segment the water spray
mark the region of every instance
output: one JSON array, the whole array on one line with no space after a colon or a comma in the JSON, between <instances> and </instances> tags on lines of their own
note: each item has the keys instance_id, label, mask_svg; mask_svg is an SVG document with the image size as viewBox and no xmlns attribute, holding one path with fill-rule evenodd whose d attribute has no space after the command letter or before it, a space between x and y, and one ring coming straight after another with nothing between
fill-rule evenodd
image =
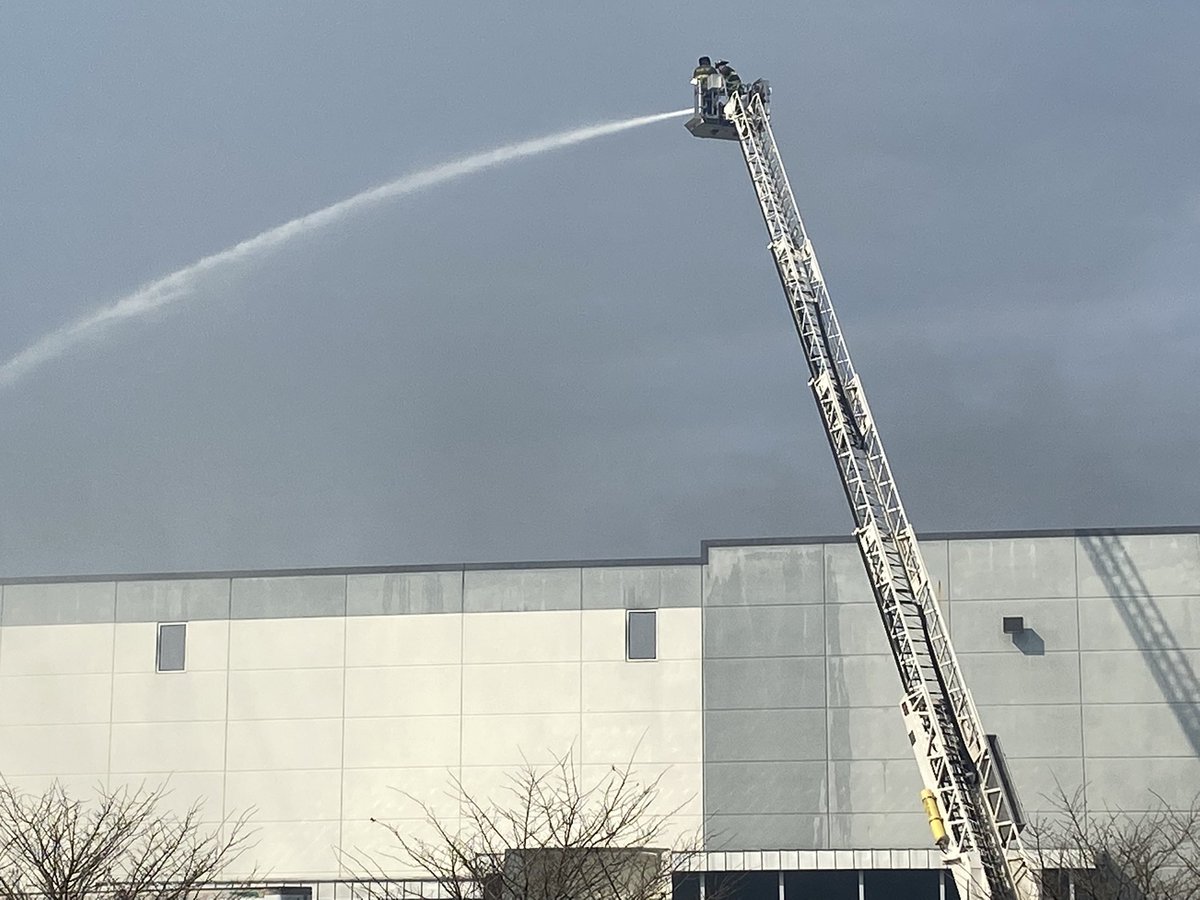
<instances>
[{"instance_id":1,"label":"water spray","mask_svg":"<svg viewBox=\"0 0 1200 900\"><path fill-rule=\"evenodd\" d=\"M149 283L88 314L48 333L0 365L0 390L8 388L43 365L85 345L96 343L118 323L140 318L182 300L196 290L206 274L226 266L259 258L292 240L329 227L353 215L384 203L486 170L609 135L689 114L693 111L687 109L588 126L502 146L403 176L272 228Z\"/></svg>"}]
</instances>

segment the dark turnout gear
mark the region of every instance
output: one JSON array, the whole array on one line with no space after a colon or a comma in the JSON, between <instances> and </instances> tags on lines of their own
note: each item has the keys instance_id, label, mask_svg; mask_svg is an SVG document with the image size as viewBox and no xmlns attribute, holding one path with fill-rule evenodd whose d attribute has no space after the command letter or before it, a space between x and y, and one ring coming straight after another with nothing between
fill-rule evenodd
<instances>
[{"instance_id":1,"label":"dark turnout gear","mask_svg":"<svg viewBox=\"0 0 1200 900\"><path fill-rule=\"evenodd\" d=\"M735 94L741 93L743 89L743 84L736 72L725 60L717 64L717 71L723 78L727 94L732 97Z\"/></svg>"},{"instance_id":2,"label":"dark turnout gear","mask_svg":"<svg viewBox=\"0 0 1200 900\"><path fill-rule=\"evenodd\" d=\"M693 73L693 82L697 87L701 113L705 116L716 116L719 108L719 97L721 81L716 68L712 65L710 57L699 57L698 64Z\"/></svg>"}]
</instances>

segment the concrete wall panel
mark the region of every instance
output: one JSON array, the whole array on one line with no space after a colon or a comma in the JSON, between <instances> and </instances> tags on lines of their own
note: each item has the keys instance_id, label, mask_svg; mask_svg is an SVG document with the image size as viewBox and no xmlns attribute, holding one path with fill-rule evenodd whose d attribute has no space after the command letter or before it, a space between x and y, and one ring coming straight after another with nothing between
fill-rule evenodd
<instances>
[{"instance_id":1,"label":"concrete wall panel","mask_svg":"<svg viewBox=\"0 0 1200 900\"><path fill-rule=\"evenodd\" d=\"M111 702L111 676L103 674L86 675L0 676L0 725L42 725L108 722Z\"/></svg>"},{"instance_id":2,"label":"concrete wall panel","mask_svg":"<svg viewBox=\"0 0 1200 900\"><path fill-rule=\"evenodd\" d=\"M284 877L323 879L337 878L339 870L337 855L340 826L335 820L314 822L288 822L262 828L256 835L257 842L254 851L238 861L238 865L245 866L240 872L247 872L250 864L256 864L255 877L262 879ZM235 876L241 873L236 869L229 874Z\"/></svg>"},{"instance_id":3,"label":"concrete wall panel","mask_svg":"<svg viewBox=\"0 0 1200 900\"><path fill-rule=\"evenodd\" d=\"M1075 598L1075 552L1074 539L1069 537L1037 538L1021 538L952 541L949 547L951 600L1050 598Z\"/></svg>"},{"instance_id":4,"label":"concrete wall panel","mask_svg":"<svg viewBox=\"0 0 1200 900\"><path fill-rule=\"evenodd\" d=\"M942 603L950 600L949 551L949 541L943 540L922 540L918 542L935 595Z\"/></svg>"},{"instance_id":5,"label":"concrete wall panel","mask_svg":"<svg viewBox=\"0 0 1200 900\"><path fill-rule=\"evenodd\" d=\"M776 605L765 607L710 607L704 611L704 654L707 659L819 655L823 654L825 611L822 605Z\"/></svg>"},{"instance_id":6,"label":"concrete wall panel","mask_svg":"<svg viewBox=\"0 0 1200 900\"><path fill-rule=\"evenodd\" d=\"M823 580L822 549L820 544L729 548L710 548L708 565L705 570L704 605L712 606L766 605L808 603L819 604L823 602Z\"/></svg>"},{"instance_id":7,"label":"concrete wall panel","mask_svg":"<svg viewBox=\"0 0 1200 900\"><path fill-rule=\"evenodd\" d=\"M1091 598L1079 600L1079 613L1082 647L1086 650L1161 650L1167 640L1180 649L1200 650L1200 596L1143 597Z\"/></svg>"},{"instance_id":8,"label":"concrete wall panel","mask_svg":"<svg viewBox=\"0 0 1200 900\"><path fill-rule=\"evenodd\" d=\"M902 691L893 656L873 656L831 656L827 658L828 676L828 705L833 708L848 707L872 707L895 706L898 710Z\"/></svg>"},{"instance_id":9,"label":"concrete wall panel","mask_svg":"<svg viewBox=\"0 0 1200 900\"><path fill-rule=\"evenodd\" d=\"M702 644L702 610L698 607L660 609L657 613L657 659L662 660L699 660L703 657Z\"/></svg>"},{"instance_id":10,"label":"concrete wall panel","mask_svg":"<svg viewBox=\"0 0 1200 900\"><path fill-rule=\"evenodd\" d=\"M1043 653L1079 649L1076 600L1032 599L1014 600L983 600L956 604L951 631L952 640L958 653L991 652L1013 654L1039 655ZM1003 632L1003 617L1022 617L1028 634L1018 637Z\"/></svg>"},{"instance_id":11,"label":"concrete wall panel","mask_svg":"<svg viewBox=\"0 0 1200 900\"><path fill-rule=\"evenodd\" d=\"M705 719L704 758L707 762L824 760L826 756L826 718L824 709L784 709L780 710L711 710Z\"/></svg>"},{"instance_id":12,"label":"concrete wall panel","mask_svg":"<svg viewBox=\"0 0 1200 900\"><path fill-rule=\"evenodd\" d=\"M427 809L439 817L457 818L459 808L451 776L457 776L457 765L453 767L416 767L381 769L346 769L343 774L342 801L345 819L369 819L373 817L387 821L399 819L423 819Z\"/></svg>"},{"instance_id":13,"label":"concrete wall panel","mask_svg":"<svg viewBox=\"0 0 1200 900\"><path fill-rule=\"evenodd\" d=\"M463 572L417 572L358 575L348 576L346 582L346 608L348 616L369 616L454 613L462 612L463 594Z\"/></svg>"},{"instance_id":14,"label":"concrete wall panel","mask_svg":"<svg viewBox=\"0 0 1200 900\"><path fill-rule=\"evenodd\" d=\"M324 769L337 768L342 765L342 719L263 720L230 721L227 726L227 770L232 771L258 771L300 769ZM350 722L346 730L350 735ZM350 765L348 752L346 765Z\"/></svg>"},{"instance_id":15,"label":"concrete wall panel","mask_svg":"<svg viewBox=\"0 0 1200 900\"><path fill-rule=\"evenodd\" d=\"M400 666L396 667L351 668L346 670L345 716L353 718L459 714L461 707L462 685L462 671L460 666Z\"/></svg>"},{"instance_id":16,"label":"concrete wall panel","mask_svg":"<svg viewBox=\"0 0 1200 900\"><path fill-rule=\"evenodd\" d=\"M984 705L1062 704L1079 703L1080 696L1079 655L1074 652L1048 652L1043 656L1025 656L1014 649L1012 653L959 654L959 660L967 683L977 704Z\"/></svg>"},{"instance_id":17,"label":"concrete wall panel","mask_svg":"<svg viewBox=\"0 0 1200 900\"><path fill-rule=\"evenodd\" d=\"M1188 758L1128 759L1088 759L1088 803L1100 807L1106 806L1127 812L1155 809L1159 804L1152 794L1157 793L1171 806L1186 809L1191 803L1200 784L1200 759L1193 756Z\"/></svg>"},{"instance_id":18,"label":"concrete wall panel","mask_svg":"<svg viewBox=\"0 0 1200 900\"><path fill-rule=\"evenodd\" d=\"M698 607L701 601L701 567L696 565L683 566L649 566L588 568L582 569L582 605L584 609L657 609L675 607Z\"/></svg>"},{"instance_id":19,"label":"concrete wall panel","mask_svg":"<svg viewBox=\"0 0 1200 900\"><path fill-rule=\"evenodd\" d=\"M577 712L554 714L500 715L477 715L465 716L462 721L462 742L461 757L462 765L505 766L519 767L526 762L538 765L548 764L572 753L577 753L580 741L580 718Z\"/></svg>"},{"instance_id":20,"label":"concrete wall panel","mask_svg":"<svg viewBox=\"0 0 1200 900\"><path fill-rule=\"evenodd\" d=\"M999 705L995 706L980 706L980 716L988 732L999 735L1004 754L1010 758L1081 757L1083 746L1081 714L1079 705Z\"/></svg>"},{"instance_id":21,"label":"concrete wall panel","mask_svg":"<svg viewBox=\"0 0 1200 900\"><path fill-rule=\"evenodd\" d=\"M817 708L825 706L824 658L820 657L799 657L795 658L705 660L704 667L704 705L706 710L735 709L764 709Z\"/></svg>"},{"instance_id":22,"label":"concrete wall panel","mask_svg":"<svg viewBox=\"0 0 1200 900\"><path fill-rule=\"evenodd\" d=\"M902 848L924 848L932 842L929 827L921 812L895 813L869 813L833 814L829 815L830 846L837 849Z\"/></svg>"},{"instance_id":23,"label":"concrete wall panel","mask_svg":"<svg viewBox=\"0 0 1200 900\"><path fill-rule=\"evenodd\" d=\"M221 721L208 722L134 723L117 723L112 727L111 770L115 773L169 773L177 771L207 772L220 772L224 765L225 724Z\"/></svg>"},{"instance_id":24,"label":"concrete wall panel","mask_svg":"<svg viewBox=\"0 0 1200 900\"><path fill-rule=\"evenodd\" d=\"M682 817L699 820L703 818L702 779L702 766L698 763L683 763L665 764L635 763L631 769L631 779L642 786L657 782L657 793L647 808L650 816L667 816L677 809ZM613 779L613 764L583 765L580 770L580 783L585 791L604 784L611 784Z\"/></svg>"},{"instance_id":25,"label":"concrete wall panel","mask_svg":"<svg viewBox=\"0 0 1200 900\"><path fill-rule=\"evenodd\" d=\"M227 676L224 671L212 672L158 673L134 673L113 675L112 720L117 723L202 721L222 720L226 717Z\"/></svg>"},{"instance_id":26,"label":"concrete wall panel","mask_svg":"<svg viewBox=\"0 0 1200 900\"><path fill-rule=\"evenodd\" d=\"M465 714L545 713L578 712L580 708L580 663L528 663L520 665L468 665L463 667L463 692L462 709Z\"/></svg>"},{"instance_id":27,"label":"concrete wall panel","mask_svg":"<svg viewBox=\"0 0 1200 900\"><path fill-rule=\"evenodd\" d=\"M715 815L707 817L705 825L706 847L719 851L758 850L764 848L780 848L813 849L827 846L827 816L823 814L761 814Z\"/></svg>"},{"instance_id":28,"label":"concrete wall panel","mask_svg":"<svg viewBox=\"0 0 1200 900\"><path fill-rule=\"evenodd\" d=\"M141 772L129 774L112 774L107 781L109 790L127 789L134 792L140 789L160 791L155 807L158 812L180 816L185 815L193 805L199 805L201 819L207 829L224 819L224 771L208 772L175 772L159 775L150 775ZM75 796L83 798L93 794L96 784L94 779L89 783L67 788ZM247 810L231 806L227 811L232 819Z\"/></svg>"},{"instance_id":29,"label":"concrete wall panel","mask_svg":"<svg viewBox=\"0 0 1200 900\"><path fill-rule=\"evenodd\" d=\"M1200 595L1200 535L1193 533L1081 537L1076 540L1080 597L1124 596L1129 594L1146 595Z\"/></svg>"},{"instance_id":30,"label":"concrete wall panel","mask_svg":"<svg viewBox=\"0 0 1200 900\"><path fill-rule=\"evenodd\" d=\"M48 625L0 628L0 675L30 675L39 674L54 675L104 673L111 672L113 660L113 624Z\"/></svg>"},{"instance_id":31,"label":"concrete wall panel","mask_svg":"<svg viewBox=\"0 0 1200 900\"><path fill-rule=\"evenodd\" d=\"M5 728L4 740L0 744L0 771L6 776L57 774L67 775L102 774L108 770L109 725L103 724L63 724L58 725L10 726Z\"/></svg>"},{"instance_id":32,"label":"concrete wall panel","mask_svg":"<svg viewBox=\"0 0 1200 900\"><path fill-rule=\"evenodd\" d=\"M582 665L582 709L588 713L623 711L643 711L698 710L701 704L701 660L660 660L625 662L589 662Z\"/></svg>"},{"instance_id":33,"label":"concrete wall panel","mask_svg":"<svg viewBox=\"0 0 1200 900\"><path fill-rule=\"evenodd\" d=\"M1083 707L1084 744L1090 757L1187 757L1200 755L1200 734L1192 725L1196 720L1193 704L1189 704L1138 703L1134 704L1087 705Z\"/></svg>"},{"instance_id":34,"label":"concrete wall panel","mask_svg":"<svg viewBox=\"0 0 1200 900\"><path fill-rule=\"evenodd\" d=\"M339 819L341 807L341 774L339 770L230 772L226 784L227 803L234 808L255 808L254 823L297 823Z\"/></svg>"},{"instance_id":35,"label":"concrete wall panel","mask_svg":"<svg viewBox=\"0 0 1200 900\"><path fill-rule=\"evenodd\" d=\"M824 544L824 581L826 604L845 603L875 603L870 584L866 576L860 552L856 543Z\"/></svg>"},{"instance_id":36,"label":"concrete wall panel","mask_svg":"<svg viewBox=\"0 0 1200 900\"><path fill-rule=\"evenodd\" d=\"M578 610L568 611L551 611L475 613L463 617L463 661L467 663L503 663L558 662L580 659L581 614Z\"/></svg>"},{"instance_id":37,"label":"concrete wall panel","mask_svg":"<svg viewBox=\"0 0 1200 900\"><path fill-rule=\"evenodd\" d=\"M1195 702L1195 698L1183 695L1189 682L1193 681L1195 675L1178 677L1172 673L1200 673L1200 650L1176 651L1104 651L1086 652L1081 655L1083 698L1085 703Z\"/></svg>"},{"instance_id":38,"label":"concrete wall panel","mask_svg":"<svg viewBox=\"0 0 1200 900\"><path fill-rule=\"evenodd\" d=\"M903 813L920 806L919 795L923 786L914 759L874 760L860 759L835 761L829 765L829 804L831 813Z\"/></svg>"},{"instance_id":39,"label":"concrete wall panel","mask_svg":"<svg viewBox=\"0 0 1200 900\"><path fill-rule=\"evenodd\" d=\"M1021 801L1027 813L1035 813L1039 811L1052 811L1059 808L1055 800L1061 790L1071 797L1085 782L1082 761L1078 758L1061 758L1033 759L1008 757L1009 767ZM1089 762L1088 782L1094 777Z\"/></svg>"},{"instance_id":40,"label":"concrete wall panel","mask_svg":"<svg viewBox=\"0 0 1200 900\"><path fill-rule=\"evenodd\" d=\"M388 616L353 617L346 620L346 665L368 667L414 665L447 665L461 662L463 616L457 615L414 614L394 617Z\"/></svg>"},{"instance_id":41,"label":"concrete wall panel","mask_svg":"<svg viewBox=\"0 0 1200 900\"><path fill-rule=\"evenodd\" d=\"M230 580L218 578L204 579L118 582L116 586L116 622L180 622L202 620L228 620L230 613Z\"/></svg>"},{"instance_id":42,"label":"concrete wall panel","mask_svg":"<svg viewBox=\"0 0 1200 900\"><path fill-rule=\"evenodd\" d=\"M878 609L874 603L839 603L826 606L826 648L829 655L887 654L891 652Z\"/></svg>"},{"instance_id":43,"label":"concrete wall panel","mask_svg":"<svg viewBox=\"0 0 1200 900\"><path fill-rule=\"evenodd\" d=\"M234 578L231 585L231 613L233 619L270 619L344 616L346 612L346 575L307 575L288 577Z\"/></svg>"},{"instance_id":44,"label":"concrete wall panel","mask_svg":"<svg viewBox=\"0 0 1200 900\"><path fill-rule=\"evenodd\" d=\"M824 762L744 762L710 763L705 766L705 812L710 815L727 814L820 813L827 812L826 766Z\"/></svg>"},{"instance_id":45,"label":"concrete wall panel","mask_svg":"<svg viewBox=\"0 0 1200 900\"><path fill-rule=\"evenodd\" d=\"M677 711L653 711L597 713L585 712L582 717L581 761L585 763L601 761L646 763L703 762L702 715L698 708Z\"/></svg>"},{"instance_id":46,"label":"concrete wall panel","mask_svg":"<svg viewBox=\"0 0 1200 900\"><path fill-rule=\"evenodd\" d=\"M231 669L284 669L342 667L345 659L345 618L313 618L236 620L230 623L229 649Z\"/></svg>"},{"instance_id":47,"label":"concrete wall panel","mask_svg":"<svg viewBox=\"0 0 1200 900\"><path fill-rule=\"evenodd\" d=\"M912 750L906 734L898 702L895 706L875 707L829 708L828 713L829 745L829 759L834 760L865 759L899 759L915 764Z\"/></svg>"},{"instance_id":48,"label":"concrete wall panel","mask_svg":"<svg viewBox=\"0 0 1200 900\"><path fill-rule=\"evenodd\" d=\"M581 617L581 658L585 661L600 661L617 662L624 661L626 657L626 611L622 609L592 609L584 611Z\"/></svg>"},{"instance_id":49,"label":"concrete wall panel","mask_svg":"<svg viewBox=\"0 0 1200 900\"><path fill-rule=\"evenodd\" d=\"M229 675L228 713L230 720L331 718L343 715L344 678L342 669L308 669L282 670L234 670Z\"/></svg>"},{"instance_id":50,"label":"concrete wall panel","mask_svg":"<svg viewBox=\"0 0 1200 900\"><path fill-rule=\"evenodd\" d=\"M581 570L577 568L557 569L466 571L464 583L464 609L466 613L489 612L516 612L540 610L579 610L581 606Z\"/></svg>"},{"instance_id":51,"label":"concrete wall panel","mask_svg":"<svg viewBox=\"0 0 1200 900\"><path fill-rule=\"evenodd\" d=\"M112 623L114 619L116 585L112 582L80 582L76 583L8 585L3 586L3 603L0 609L0 623L4 626L34 626Z\"/></svg>"},{"instance_id":52,"label":"concrete wall panel","mask_svg":"<svg viewBox=\"0 0 1200 900\"><path fill-rule=\"evenodd\" d=\"M460 741L461 719L454 715L347 719L345 725L344 767L393 769L411 767L425 768L458 766L460 759Z\"/></svg>"},{"instance_id":53,"label":"concrete wall panel","mask_svg":"<svg viewBox=\"0 0 1200 900\"><path fill-rule=\"evenodd\" d=\"M342 824L341 834L343 850L369 858L388 859L387 870L389 875L398 878L419 878L426 875L404 859L404 855L398 852L397 838L379 821L347 819ZM409 840L422 840L435 844L440 844L438 835L430 825L421 819L386 819L386 825L399 828ZM456 830L459 819L455 818L447 818L446 822ZM415 891L405 895L410 897L415 895ZM337 900L345 900L339 894Z\"/></svg>"}]
</instances>

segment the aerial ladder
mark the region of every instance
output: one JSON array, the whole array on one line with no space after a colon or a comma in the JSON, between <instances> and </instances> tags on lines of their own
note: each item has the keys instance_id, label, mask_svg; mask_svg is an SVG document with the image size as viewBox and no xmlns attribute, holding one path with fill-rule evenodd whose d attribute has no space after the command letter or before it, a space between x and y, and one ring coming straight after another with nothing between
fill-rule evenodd
<instances>
[{"instance_id":1,"label":"aerial ladder","mask_svg":"<svg viewBox=\"0 0 1200 900\"><path fill-rule=\"evenodd\" d=\"M766 224L771 252L810 371L810 384L854 520L854 532L902 685L901 711L923 783L921 799L933 836L963 900L1038 900L1040 882L1021 844L1022 815L996 736L986 734L961 672L913 529L906 514L865 395L853 365L810 240L803 223L769 122L770 86L763 79L746 86L724 61L713 66L705 57L694 74L695 114L685 125L695 137L738 141Z\"/></svg>"}]
</instances>

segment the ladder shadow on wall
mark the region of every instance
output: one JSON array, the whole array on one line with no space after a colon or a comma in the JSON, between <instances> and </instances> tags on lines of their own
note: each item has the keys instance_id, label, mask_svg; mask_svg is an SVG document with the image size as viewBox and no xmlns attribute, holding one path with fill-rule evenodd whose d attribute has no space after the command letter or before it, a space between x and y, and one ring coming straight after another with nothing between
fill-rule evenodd
<instances>
[{"instance_id":1,"label":"ladder shadow on wall","mask_svg":"<svg viewBox=\"0 0 1200 900\"><path fill-rule=\"evenodd\" d=\"M1144 659L1151 673L1195 754L1200 757L1200 680L1187 655L1180 646L1162 611L1118 535L1092 535L1080 537L1079 541Z\"/></svg>"}]
</instances>

